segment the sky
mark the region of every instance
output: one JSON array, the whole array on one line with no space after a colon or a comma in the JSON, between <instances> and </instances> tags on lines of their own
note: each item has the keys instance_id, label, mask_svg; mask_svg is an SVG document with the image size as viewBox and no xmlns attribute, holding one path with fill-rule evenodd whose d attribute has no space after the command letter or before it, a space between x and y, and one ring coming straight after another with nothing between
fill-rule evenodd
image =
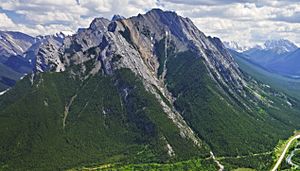
<instances>
[{"instance_id":1,"label":"sky","mask_svg":"<svg viewBox=\"0 0 300 171\"><path fill-rule=\"evenodd\" d=\"M287 39L300 45L300 36L298 36L300 32L300 0L0 0L0 30L20 31L34 36L39 35L54 34L61 31L68 34L76 33L77 28L88 27L93 18L98 17L104 17L109 19L115 14L119 14L125 17L128 17L144 13L153 8L159 8L166 10L174 11L181 16L188 17L194 22L197 27L207 35L218 37L225 41L235 41L244 46L252 46L256 44L262 44L265 40L274 39Z\"/></svg>"}]
</instances>

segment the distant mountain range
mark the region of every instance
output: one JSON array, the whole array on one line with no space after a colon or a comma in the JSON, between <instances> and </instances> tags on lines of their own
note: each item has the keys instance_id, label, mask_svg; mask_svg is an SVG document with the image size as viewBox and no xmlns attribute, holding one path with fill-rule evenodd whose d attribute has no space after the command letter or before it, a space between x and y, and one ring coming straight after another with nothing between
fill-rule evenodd
<instances>
[{"instance_id":1,"label":"distant mountain range","mask_svg":"<svg viewBox=\"0 0 300 171\"><path fill-rule=\"evenodd\" d=\"M240 44L234 41L224 41L223 43L225 47L236 51L239 52L243 52L249 49L249 47L240 45Z\"/></svg>"},{"instance_id":2,"label":"distant mountain range","mask_svg":"<svg viewBox=\"0 0 300 171\"><path fill-rule=\"evenodd\" d=\"M43 46L46 42L53 41L52 45L61 44L65 36L65 35L61 33L54 35L33 37L26 34L20 32L4 31L0 31L0 92L14 85L16 81L32 71L36 65L35 62L40 62L35 60L37 56L41 54L47 52L47 48ZM44 51L40 51L40 54L38 52L40 48L44 48ZM42 54L47 56L48 54Z\"/></svg>"},{"instance_id":3,"label":"distant mountain range","mask_svg":"<svg viewBox=\"0 0 300 171\"><path fill-rule=\"evenodd\" d=\"M242 53L239 55L271 72L273 72L285 76L296 78L300 78L300 49L295 44L288 40L281 39L279 40L269 40L265 42L263 46L256 46L251 48L247 48L241 49L237 47L241 47L236 43L225 43L226 47L237 52Z\"/></svg>"}]
</instances>

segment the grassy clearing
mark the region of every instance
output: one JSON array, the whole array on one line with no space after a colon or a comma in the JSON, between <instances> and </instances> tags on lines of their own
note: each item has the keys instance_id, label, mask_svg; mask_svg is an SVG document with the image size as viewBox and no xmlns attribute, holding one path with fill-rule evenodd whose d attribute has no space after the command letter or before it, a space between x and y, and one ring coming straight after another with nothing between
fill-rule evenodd
<instances>
[{"instance_id":1,"label":"grassy clearing","mask_svg":"<svg viewBox=\"0 0 300 171\"><path fill-rule=\"evenodd\" d=\"M240 168L233 170L234 171L255 171L255 169L247 168Z\"/></svg>"},{"instance_id":2,"label":"grassy clearing","mask_svg":"<svg viewBox=\"0 0 300 171\"><path fill-rule=\"evenodd\" d=\"M84 81L71 77L68 72L56 73L43 73L38 76L32 86L28 77L20 81L15 87L0 98L0 143L0 169L7 170L64 170L69 168L110 163L120 163L124 165L140 163L166 163L184 161L193 158L204 158L210 154L206 148L198 148L188 139L180 137L180 130L164 112L154 95L145 90L139 77L135 76L130 70L119 70L112 76L97 74ZM174 149L175 156L169 157L166 142ZM69 108L68 116L64 118L65 107L76 94Z\"/></svg>"},{"instance_id":3,"label":"grassy clearing","mask_svg":"<svg viewBox=\"0 0 300 171\"><path fill-rule=\"evenodd\" d=\"M120 164L107 164L94 167L84 167L72 169L68 170L71 171L75 171L79 170L86 171L91 171L91 170L95 171L99 170L104 171L130 171L134 170L153 171L164 171L175 170L188 171L186 170L210 171L217 170L217 168L215 164L212 159L205 160L197 159L192 159L194 160L190 160L173 163L161 164L157 163L137 164L122 165Z\"/></svg>"}]
</instances>

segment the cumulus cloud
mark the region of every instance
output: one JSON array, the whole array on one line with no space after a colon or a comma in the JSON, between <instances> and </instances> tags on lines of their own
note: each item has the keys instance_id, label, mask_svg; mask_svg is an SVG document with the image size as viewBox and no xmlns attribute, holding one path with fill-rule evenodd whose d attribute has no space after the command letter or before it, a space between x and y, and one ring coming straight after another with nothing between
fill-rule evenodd
<instances>
[{"instance_id":1,"label":"cumulus cloud","mask_svg":"<svg viewBox=\"0 0 300 171\"><path fill-rule=\"evenodd\" d=\"M220 5L236 3L247 2L249 2L249 0L248 1L246 0L165 0L165 2L168 2L176 4L182 4L187 5L185 4L192 5Z\"/></svg>"},{"instance_id":2,"label":"cumulus cloud","mask_svg":"<svg viewBox=\"0 0 300 171\"><path fill-rule=\"evenodd\" d=\"M89 23L96 17L100 17L111 18L115 14L120 14L127 17L141 13L156 7L156 0L146 0L142 1L138 0L62 0L21 0L0 0L0 12L3 11L9 14L11 16L7 16L4 12L4 16L0 17L9 21L10 19L11 27L7 27L3 25L0 25L0 29L5 30L9 29L23 31L27 33L35 35L40 34L53 34L60 31L69 32L67 33L74 32L81 27L88 27ZM23 20L16 18L21 16ZM14 24L14 20L16 20Z\"/></svg>"},{"instance_id":3,"label":"cumulus cloud","mask_svg":"<svg viewBox=\"0 0 300 171\"><path fill-rule=\"evenodd\" d=\"M9 29L14 27L15 25L15 23L4 13L0 13L0 23L2 23L2 27L5 28Z\"/></svg>"},{"instance_id":4,"label":"cumulus cloud","mask_svg":"<svg viewBox=\"0 0 300 171\"><path fill-rule=\"evenodd\" d=\"M161 0L160 3L166 9L170 9L176 11L181 15L189 17L193 20L200 30L209 35L216 36L228 41L233 40L238 42L241 44L251 46L255 44L261 44L268 39L275 39L284 38L289 39L300 45L300 38L298 38L300 19L300 2L292 0L263 0L265 1L257 0L214 0L210 1L200 0Z\"/></svg>"},{"instance_id":5,"label":"cumulus cloud","mask_svg":"<svg viewBox=\"0 0 300 171\"><path fill-rule=\"evenodd\" d=\"M128 17L139 13L143 13L152 8L160 8L175 11L179 14L192 19L199 29L203 31L205 34L219 37L224 40L233 40L245 45L252 45L257 43L261 43L267 39L287 38L299 44L300 46L300 38L298 38L300 27L300 3L293 0L192 0L98 0L9 0L0 0L0 30L18 30L32 35L45 34L53 34L57 32L62 31L69 33L74 32L81 27L88 27L89 23L96 17L101 17L110 18L115 14L119 14Z\"/></svg>"}]
</instances>

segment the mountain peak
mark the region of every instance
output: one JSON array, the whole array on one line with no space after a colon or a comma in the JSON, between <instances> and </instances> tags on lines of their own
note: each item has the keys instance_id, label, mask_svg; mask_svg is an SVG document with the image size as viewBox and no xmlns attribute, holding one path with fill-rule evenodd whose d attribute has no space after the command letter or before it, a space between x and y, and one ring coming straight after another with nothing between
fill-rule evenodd
<instances>
[{"instance_id":1,"label":"mountain peak","mask_svg":"<svg viewBox=\"0 0 300 171\"><path fill-rule=\"evenodd\" d=\"M174 17L179 17L176 12L167 10L163 10L158 8L154 8L152 9L146 13L146 15L149 14L147 15L151 14L155 14L160 16L165 15L167 15L169 17L173 16Z\"/></svg>"},{"instance_id":2,"label":"mountain peak","mask_svg":"<svg viewBox=\"0 0 300 171\"><path fill-rule=\"evenodd\" d=\"M288 40L284 39L280 39L276 40L267 40L264 44L266 50L270 50L274 51L279 54L295 51L295 50L299 48L292 42Z\"/></svg>"},{"instance_id":3,"label":"mountain peak","mask_svg":"<svg viewBox=\"0 0 300 171\"><path fill-rule=\"evenodd\" d=\"M243 52L249 49L248 47L240 45L240 44L235 41L224 41L223 43L226 48L237 51L238 52Z\"/></svg>"},{"instance_id":4,"label":"mountain peak","mask_svg":"<svg viewBox=\"0 0 300 171\"><path fill-rule=\"evenodd\" d=\"M107 19L102 17L98 18L95 18L91 23L89 28L91 28L93 30L105 30L106 26L111 22Z\"/></svg>"},{"instance_id":5,"label":"mountain peak","mask_svg":"<svg viewBox=\"0 0 300 171\"><path fill-rule=\"evenodd\" d=\"M116 14L112 17L111 21L116 21L125 19L125 17L117 14Z\"/></svg>"},{"instance_id":6,"label":"mountain peak","mask_svg":"<svg viewBox=\"0 0 300 171\"><path fill-rule=\"evenodd\" d=\"M154 8L152 9L145 14L151 13L155 13L160 14L158 13L162 13L166 12L159 8Z\"/></svg>"}]
</instances>

